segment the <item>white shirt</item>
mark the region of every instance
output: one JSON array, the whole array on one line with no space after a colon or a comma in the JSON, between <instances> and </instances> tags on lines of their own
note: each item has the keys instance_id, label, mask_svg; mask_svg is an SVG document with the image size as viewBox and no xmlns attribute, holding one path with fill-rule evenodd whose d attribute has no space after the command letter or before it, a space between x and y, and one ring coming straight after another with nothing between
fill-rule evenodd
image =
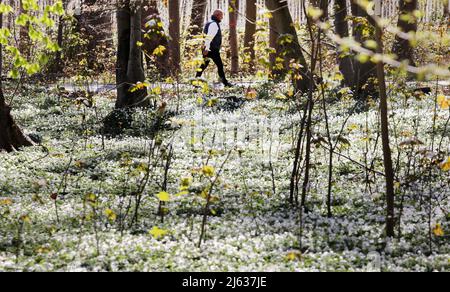
<instances>
[{"instance_id":1,"label":"white shirt","mask_svg":"<svg viewBox=\"0 0 450 292\"><path fill-rule=\"evenodd\" d=\"M208 51L210 51L210 48L212 40L213 40L219 31L219 27L217 23L216 22L212 22L209 26L208 29L207 36L206 34L205 46Z\"/></svg>"}]
</instances>

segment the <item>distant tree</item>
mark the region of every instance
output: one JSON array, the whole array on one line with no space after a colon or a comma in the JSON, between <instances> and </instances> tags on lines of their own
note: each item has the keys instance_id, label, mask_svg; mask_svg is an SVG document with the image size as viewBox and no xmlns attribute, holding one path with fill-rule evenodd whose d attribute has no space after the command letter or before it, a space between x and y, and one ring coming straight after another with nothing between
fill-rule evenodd
<instances>
[{"instance_id":1,"label":"distant tree","mask_svg":"<svg viewBox=\"0 0 450 292\"><path fill-rule=\"evenodd\" d=\"M255 51L255 37L256 29L257 7L257 0L246 0L246 12L245 33L244 42L245 54L249 55L250 61L249 63L250 67L250 71L254 71Z\"/></svg>"},{"instance_id":2,"label":"distant tree","mask_svg":"<svg viewBox=\"0 0 450 292\"><path fill-rule=\"evenodd\" d=\"M103 8L108 1L104 0L82 0L81 13L75 16L78 22L78 27L83 38L87 39L87 45L85 49L86 59L88 68L97 72L105 70L104 62L98 61L112 58L111 57L107 50L113 46L112 29L112 25L111 16L108 10Z\"/></svg>"},{"instance_id":3,"label":"distant tree","mask_svg":"<svg viewBox=\"0 0 450 292\"><path fill-rule=\"evenodd\" d=\"M275 28L275 23L273 18L272 16L269 20L269 46L272 51L269 56L270 65L271 69L271 74L274 76L280 74L280 71L276 69L276 63L277 56L279 53L278 38L279 36Z\"/></svg>"},{"instance_id":4,"label":"distant tree","mask_svg":"<svg viewBox=\"0 0 450 292\"><path fill-rule=\"evenodd\" d=\"M31 41L30 41L28 25L24 25L19 27L19 49L23 54L23 55L27 57L30 55L31 51L30 52L31 45ZM24 2L25 1L21 0L19 2L19 15L21 15L26 12L26 8L28 7L24 7Z\"/></svg>"},{"instance_id":5,"label":"distant tree","mask_svg":"<svg viewBox=\"0 0 450 292\"><path fill-rule=\"evenodd\" d=\"M444 14L443 12L444 16L443 14L444 21L448 21L448 19L450 15L450 10L449 3L450 1L448 0L443 0L444 10Z\"/></svg>"},{"instance_id":6,"label":"distant tree","mask_svg":"<svg viewBox=\"0 0 450 292\"><path fill-rule=\"evenodd\" d=\"M122 0L118 1L117 18L118 45L117 58L116 80L117 84L117 95L116 108L126 108L149 105L145 100L146 96L146 88L136 88L132 90L134 85L145 80L142 52L140 44L142 40L141 18L142 12L142 5L138 2L133 3L129 0Z\"/></svg>"},{"instance_id":7,"label":"distant tree","mask_svg":"<svg viewBox=\"0 0 450 292\"><path fill-rule=\"evenodd\" d=\"M237 26L238 18L239 4L239 0L229 0L229 7L230 29L230 34L229 38L231 51L231 71L232 75L238 74L239 70L239 52L238 41Z\"/></svg>"},{"instance_id":8,"label":"distant tree","mask_svg":"<svg viewBox=\"0 0 450 292\"><path fill-rule=\"evenodd\" d=\"M322 20L326 20L329 16L329 0L313 0L310 2L312 2L311 4L320 9L321 9L322 13L321 18Z\"/></svg>"},{"instance_id":9,"label":"distant tree","mask_svg":"<svg viewBox=\"0 0 450 292\"><path fill-rule=\"evenodd\" d=\"M61 48L63 47L64 35L65 16L63 15L59 17L58 22L57 42L59 47ZM62 55L60 50L56 55L54 64L52 70L52 71L56 73L60 72L62 69ZM64 10L66 10L67 6L68 0L62 0L62 2Z\"/></svg>"},{"instance_id":10,"label":"distant tree","mask_svg":"<svg viewBox=\"0 0 450 292\"><path fill-rule=\"evenodd\" d=\"M190 30L190 34L193 36L199 35L203 32L203 28L206 15L207 0L193 0L193 4L191 12Z\"/></svg>"},{"instance_id":11,"label":"distant tree","mask_svg":"<svg viewBox=\"0 0 450 292\"><path fill-rule=\"evenodd\" d=\"M334 10L335 20L334 19L335 27L335 34L341 38L348 38L350 34L349 35L349 30L347 6L347 0L335 0ZM355 87L355 80L354 59L350 52L338 49L337 53L338 59L339 69L343 76L345 85L351 87Z\"/></svg>"},{"instance_id":12,"label":"distant tree","mask_svg":"<svg viewBox=\"0 0 450 292\"><path fill-rule=\"evenodd\" d=\"M277 46L283 46L278 50L283 52L283 56L289 65L293 61L301 66L301 68L295 70L293 78L296 89L303 92L307 92L310 88L311 82L315 82L310 77L309 69L302 51L297 34L288 6L284 0L266 0L265 2L267 7L272 14L272 20L271 25L274 34L278 37ZM295 75L300 75L301 78L296 78Z\"/></svg>"},{"instance_id":13,"label":"distant tree","mask_svg":"<svg viewBox=\"0 0 450 292\"><path fill-rule=\"evenodd\" d=\"M169 44L168 37L162 25L162 21L160 15L157 4L157 0L147 0L147 5L143 5L142 18L143 35L142 40L143 44L142 48L145 53L145 57L148 67L155 66L159 73L160 77L168 77L170 74L170 69L167 65L169 61Z\"/></svg>"},{"instance_id":14,"label":"distant tree","mask_svg":"<svg viewBox=\"0 0 450 292\"><path fill-rule=\"evenodd\" d=\"M398 27L402 32L407 33L417 33L417 19L414 13L418 8L418 0L400 0L399 5L400 11L398 21ZM414 49L411 45L410 41L403 37L397 36L393 48L393 52L397 55L399 60L403 61L408 60L411 65L415 65L414 54Z\"/></svg>"},{"instance_id":15,"label":"distant tree","mask_svg":"<svg viewBox=\"0 0 450 292\"><path fill-rule=\"evenodd\" d=\"M353 63L354 65L354 77L353 79L354 83L352 87L354 88L356 97L360 98L364 98L376 91L375 87L376 71L376 64L370 61L370 59L366 60L356 58ZM368 15L366 10L358 4L356 0L351 0L351 8L353 16L353 38L364 47L373 51L373 48L367 46L368 41L375 41L375 27L372 18Z\"/></svg>"},{"instance_id":16,"label":"distant tree","mask_svg":"<svg viewBox=\"0 0 450 292\"><path fill-rule=\"evenodd\" d=\"M173 75L178 75L181 71L181 67L180 63L181 59L180 54L180 9L179 0L168 0L169 8L169 33L170 39L169 43L170 53L170 67Z\"/></svg>"}]
</instances>

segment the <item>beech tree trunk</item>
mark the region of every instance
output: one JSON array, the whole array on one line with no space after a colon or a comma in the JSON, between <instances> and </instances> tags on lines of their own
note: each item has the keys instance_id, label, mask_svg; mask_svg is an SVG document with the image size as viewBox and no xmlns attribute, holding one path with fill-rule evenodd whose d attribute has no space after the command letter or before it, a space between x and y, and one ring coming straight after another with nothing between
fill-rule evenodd
<instances>
[{"instance_id":1,"label":"beech tree trunk","mask_svg":"<svg viewBox=\"0 0 450 292\"><path fill-rule=\"evenodd\" d=\"M335 16L335 34L341 38L345 38L349 37L349 30L347 6L347 0L335 0L334 12ZM349 87L355 87L355 78L354 61L351 52L345 52L339 49L338 50L338 62L340 71L344 78L344 84Z\"/></svg>"},{"instance_id":2,"label":"beech tree trunk","mask_svg":"<svg viewBox=\"0 0 450 292\"><path fill-rule=\"evenodd\" d=\"M274 53L269 54L269 58L271 69L271 75L275 75L279 74L277 70L275 70L277 54L279 53L278 42L277 43L278 37L278 35L275 29L275 23L272 16L269 20L269 46Z\"/></svg>"},{"instance_id":3,"label":"beech tree trunk","mask_svg":"<svg viewBox=\"0 0 450 292\"><path fill-rule=\"evenodd\" d=\"M255 38L256 28L257 8L256 3L257 5L257 0L246 0L246 14L245 33L244 42L245 54L249 55L250 61L249 63L250 67L250 72L254 72L254 62L256 57L255 54Z\"/></svg>"},{"instance_id":4,"label":"beech tree trunk","mask_svg":"<svg viewBox=\"0 0 450 292\"><path fill-rule=\"evenodd\" d=\"M403 32L408 33L412 32L417 33L417 20L413 13L418 9L418 0L400 0L399 3L400 9L400 13L398 21L398 28ZM409 40L397 36L393 47L393 51L398 57L400 61L408 60L410 65L415 66L414 53L414 49L410 44ZM409 20L404 20L406 16Z\"/></svg>"},{"instance_id":5,"label":"beech tree trunk","mask_svg":"<svg viewBox=\"0 0 450 292\"><path fill-rule=\"evenodd\" d=\"M362 62L355 58L354 63L354 89L357 98L363 99L377 91L375 83L376 75L376 64L368 60L366 62ZM364 9L357 4L355 0L351 0L351 7L353 16L357 18L353 22L353 38L365 48L374 50L365 46L366 41L370 40L375 41L375 27L371 18ZM363 33L369 29L369 37ZM366 19L365 23L360 20Z\"/></svg>"},{"instance_id":6,"label":"beech tree trunk","mask_svg":"<svg viewBox=\"0 0 450 292\"><path fill-rule=\"evenodd\" d=\"M158 76L164 78L170 76L170 69L167 65L169 61L169 44L168 37L163 28L158 24L162 23L156 0L147 0L148 5L144 5L142 12L142 25L144 32L142 38L143 45L142 48L145 53L145 58L148 68L155 66L160 76ZM153 51L160 46L162 46L166 49L162 53L162 55L153 55Z\"/></svg>"},{"instance_id":7,"label":"beech tree trunk","mask_svg":"<svg viewBox=\"0 0 450 292\"><path fill-rule=\"evenodd\" d=\"M281 47L277 43L277 46L282 53L283 57L288 63L292 60L301 65L300 69L293 74L300 74L301 79L293 78L294 85L296 89L302 92L308 92L310 89L310 84L315 81L310 79L310 75L307 63L302 51L295 27L294 28L292 17L288 7L284 0L266 0L265 2L267 7L272 13L273 20L271 24L274 33L277 37L289 35L292 39L292 42L288 43Z\"/></svg>"},{"instance_id":8,"label":"beech tree trunk","mask_svg":"<svg viewBox=\"0 0 450 292\"><path fill-rule=\"evenodd\" d=\"M25 135L17 125L14 120L11 114L11 109L6 103L3 91L3 85L2 81L3 71L3 47L4 46L0 45L0 151L4 151L11 152L19 149L26 146L32 146L33 142ZM3 14L0 17L0 29L3 28ZM0 4L4 1L0 0Z\"/></svg>"},{"instance_id":9,"label":"beech tree trunk","mask_svg":"<svg viewBox=\"0 0 450 292\"><path fill-rule=\"evenodd\" d=\"M170 39L169 43L170 51L170 65L173 75L178 75L181 73L180 58L181 60L180 53L180 19L179 0L169 0L169 21L170 19L169 27L169 31Z\"/></svg>"},{"instance_id":10,"label":"beech tree trunk","mask_svg":"<svg viewBox=\"0 0 450 292\"><path fill-rule=\"evenodd\" d=\"M120 1L117 13L118 37L117 68L116 69L117 95L116 108L127 108L143 106L147 106L149 102L145 100L147 92L145 88L131 92L130 90L134 84L145 81L143 65L142 51L138 43L141 42L142 33L141 28L142 23L141 18L141 6L135 7L130 7L130 0Z\"/></svg>"},{"instance_id":11,"label":"beech tree trunk","mask_svg":"<svg viewBox=\"0 0 450 292\"><path fill-rule=\"evenodd\" d=\"M239 71L239 52L238 43L237 26L238 16L239 4L239 0L229 0L229 11L230 25L229 23L230 29L230 35L229 37L231 53L231 75L237 75Z\"/></svg>"}]
</instances>

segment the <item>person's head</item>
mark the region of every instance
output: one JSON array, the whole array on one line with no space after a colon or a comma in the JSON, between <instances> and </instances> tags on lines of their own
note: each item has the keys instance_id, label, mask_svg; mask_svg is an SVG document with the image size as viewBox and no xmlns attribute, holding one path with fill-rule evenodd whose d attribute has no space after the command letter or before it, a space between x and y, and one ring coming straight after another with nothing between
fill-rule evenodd
<instances>
[{"instance_id":1,"label":"person's head","mask_svg":"<svg viewBox=\"0 0 450 292\"><path fill-rule=\"evenodd\" d=\"M224 16L224 12L222 10L218 9L219 10L215 10L212 16L213 18L214 19L220 22L221 21L223 20Z\"/></svg>"}]
</instances>

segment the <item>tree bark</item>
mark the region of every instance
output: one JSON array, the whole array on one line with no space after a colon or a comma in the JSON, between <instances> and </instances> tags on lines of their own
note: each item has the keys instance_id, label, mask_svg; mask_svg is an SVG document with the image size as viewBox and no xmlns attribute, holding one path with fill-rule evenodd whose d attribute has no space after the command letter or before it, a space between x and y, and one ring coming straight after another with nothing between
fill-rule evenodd
<instances>
[{"instance_id":1,"label":"tree bark","mask_svg":"<svg viewBox=\"0 0 450 292\"><path fill-rule=\"evenodd\" d=\"M239 56L238 41L237 26L238 16L239 4L239 0L229 0L229 4L230 32L229 40L230 44L231 54L231 75L237 75L239 71Z\"/></svg>"},{"instance_id":2,"label":"tree bark","mask_svg":"<svg viewBox=\"0 0 450 292\"><path fill-rule=\"evenodd\" d=\"M170 51L170 66L172 71L172 75L178 76L181 72L180 59L181 59L180 54L180 19L179 0L169 0L169 21L170 19L169 27L169 31L170 39L169 43Z\"/></svg>"},{"instance_id":3,"label":"tree bark","mask_svg":"<svg viewBox=\"0 0 450 292\"><path fill-rule=\"evenodd\" d=\"M380 115L382 136L383 152L386 181L386 200L387 204L386 227L386 235L390 238L395 236L394 228L395 230L395 203L394 180L394 172L392 158L392 154L390 146L388 108L387 94L385 77L384 66L384 62L377 62L377 74L380 99ZM382 37L382 29L376 24L376 31L377 53L382 54L384 53ZM377 5L381 5L381 0L377 0Z\"/></svg>"},{"instance_id":4,"label":"tree bark","mask_svg":"<svg viewBox=\"0 0 450 292\"><path fill-rule=\"evenodd\" d=\"M249 64L250 66L250 72L254 73L255 55L255 37L256 29L257 9L257 5L256 7L257 1L255 0L246 0L246 16L245 33L244 42L245 54L249 56L250 60Z\"/></svg>"},{"instance_id":5,"label":"tree bark","mask_svg":"<svg viewBox=\"0 0 450 292\"><path fill-rule=\"evenodd\" d=\"M141 7L138 3L138 7L130 7L130 0L120 1L117 13L118 37L117 68L116 69L117 95L116 108L128 108L148 105L148 101L145 101L146 93L146 89L141 89L134 92L130 91L133 85L144 81L145 77L142 62L143 64L142 52L141 48L138 44L141 40L142 33L141 30Z\"/></svg>"},{"instance_id":6,"label":"tree bark","mask_svg":"<svg viewBox=\"0 0 450 292\"><path fill-rule=\"evenodd\" d=\"M299 74L302 79L293 78L294 85L297 91L308 92L310 89L310 84L315 81L310 79L310 75L307 63L301 48L295 27L294 28L292 17L290 13L289 8L285 1L281 0L266 0L265 2L267 7L272 13L273 20L271 24L275 34L279 38L285 36L292 38L292 42L286 43L280 48L286 61L289 62L293 60L302 67L298 71L294 70L294 75Z\"/></svg>"},{"instance_id":7,"label":"tree bark","mask_svg":"<svg viewBox=\"0 0 450 292\"><path fill-rule=\"evenodd\" d=\"M398 27L402 32L407 33L417 33L417 20L413 13L418 9L418 0L400 0L399 3L400 9L400 13L398 21ZM397 55L399 60L402 61L408 60L410 65L415 66L414 53L414 49L411 45L409 40L396 36L395 42L393 48L393 52ZM404 19L407 16L408 20Z\"/></svg>"},{"instance_id":8,"label":"tree bark","mask_svg":"<svg viewBox=\"0 0 450 292\"><path fill-rule=\"evenodd\" d=\"M3 87L2 78L0 78L0 151L4 151L11 152L27 146L32 146L33 142L25 135L17 125L14 120L11 114L11 109L6 103L3 91ZM3 47L4 46L0 45L0 77L4 76L3 75ZM3 15L0 15L0 29L4 28L3 27ZM4 1L0 0L0 4Z\"/></svg>"},{"instance_id":9,"label":"tree bark","mask_svg":"<svg viewBox=\"0 0 450 292\"><path fill-rule=\"evenodd\" d=\"M279 52L278 43L278 35L276 32L275 27L275 23L272 16L269 20L269 46L274 53L271 53L269 56L270 65L271 69L271 74L274 75L274 76L278 74L277 70L275 69L276 63L276 59Z\"/></svg>"},{"instance_id":10,"label":"tree bark","mask_svg":"<svg viewBox=\"0 0 450 292\"><path fill-rule=\"evenodd\" d=\"M29 35L28 21L24 26L20 26L19 33L19 49L22 54L26 57L30 56L31 41ZM23 5L23 0L19 0L19 12L20 14L25 13Z\"/></svg>"},{"instance_id":11,"label":"tree bark","mask_svg":"<svg viewBox=\"0 0 450 292\"><path fill-rule=\"evenodd\" d=\"M207 0L193 0L193 5L191 13L190 30L190 36L194 36L202 34L206 14Z\"/></svg>"},{"instance_id":12,"label":"tree bark","mask_svg":"<svg viewBox=\"0 0 450 292\"><path fill-rule=\"evenodd\" d=\"M444 10L443 14L444 22L445 20L448 24L448 19L450 15L450 10L449 3L450 1L449 0L445 0L443 1L444 6Z\"/></svg>"},{"instance_id":13,"label":"tree bark","mask_svg":"<svg viewBox=\"0 0 450 292\"><path fill-rule=\"evenodd\" d=\"M336 35L341 38L345 38L349 37L349 26L347 18L348 17L347 4L347 0L335 0L334 12L335 16L335 29ZM340 71L344 78L344 84L349 87L355 87L355 78L354 61L352 56L350 52L346 52L338 48L338 62Z\"/></svg>"},{"instance_id":14,"label":"tree bark","mask_svg":"<svg viewBox=\"0 0 450 292\"><path fill-rule=\"evenodd\" d=\"M376 80L376 64L368 60L366 62L362 62L355 58L354 63L354 88L356 97L361 99L365 98L376 91L375 78ZM352 13L355 18L353 22L353 38L364 47L372 50L374 50L365 46L365 42L369 40L374 40L375 31L375 27L372 19L363 8L358 5L355 0L351 0L351 5ZM364 34L367 30L371 31L367 34ZM362 20L366 20L366 22L362 22Z\"/></svg>"},{"instance_id":15,"label":"tree bark","mask_svg":"<svg viewBox=\"0 0 450 292\"><path fill-rule=\"evenodd\" d=\"M158 24L162 23L156 0L148 0L148 6L143 8L142 14L142 25L144 32L142 38L143 45L142 48L145 53L145 58L148 68L155 66L160 76L158 76L164 78L170 76L170 69L167 65L169 61L169 46L168 37L163 28ZM161 55L156 56L152 54L157 47L162 46L166 49Z\"/></svg>"},{"instance_id":16,"label":"tree bark","mask_svg":"<svg viewBox=\"0 0 450 292\"><path fill-rule=\"evenodd\" d=\"M328 19L329 15L329 1L327 0L313 0L311 1L314 6L321 9L322 10L322 14L321 19L323 21L327 19Z\"/></svg>"},{"instance_id":17,"label":"tree bark","mask_svg":"<svg viewBox=\"0 0 450 292\"><path fill-rule=\"evenodd\" d=\"M57 75L61 75L64 66L63 63L62 53L63 52L60 51L56 52L55 59L49 68L48 71L54 75L50 77L53 77ZM62 49L63 47L64 37L65 15L61 15L58 20L57 41L58 46ZM63 0L62 2L64 10L66 10L67 6L67 0Z\"/></svg>"},{"instance_id":18,"label":"tree bark","mask_svg":"<svg viewBox=\"0 0 450 292\"><path fill-rule=\"evenodd\" d=\"M99 62L99 59L108 59L113 57L108 55L103 55L105 52L105 48L110 48L113 46L112 29L112 21L109 13L98 8L102 5L104 0L82 0L81 14L74 17L78 20L78 25L80 32L87 41L86 54L87 63L88 68L96 72L101 72L106 69L103 62Z\"/></svg>"}]
</instances>

